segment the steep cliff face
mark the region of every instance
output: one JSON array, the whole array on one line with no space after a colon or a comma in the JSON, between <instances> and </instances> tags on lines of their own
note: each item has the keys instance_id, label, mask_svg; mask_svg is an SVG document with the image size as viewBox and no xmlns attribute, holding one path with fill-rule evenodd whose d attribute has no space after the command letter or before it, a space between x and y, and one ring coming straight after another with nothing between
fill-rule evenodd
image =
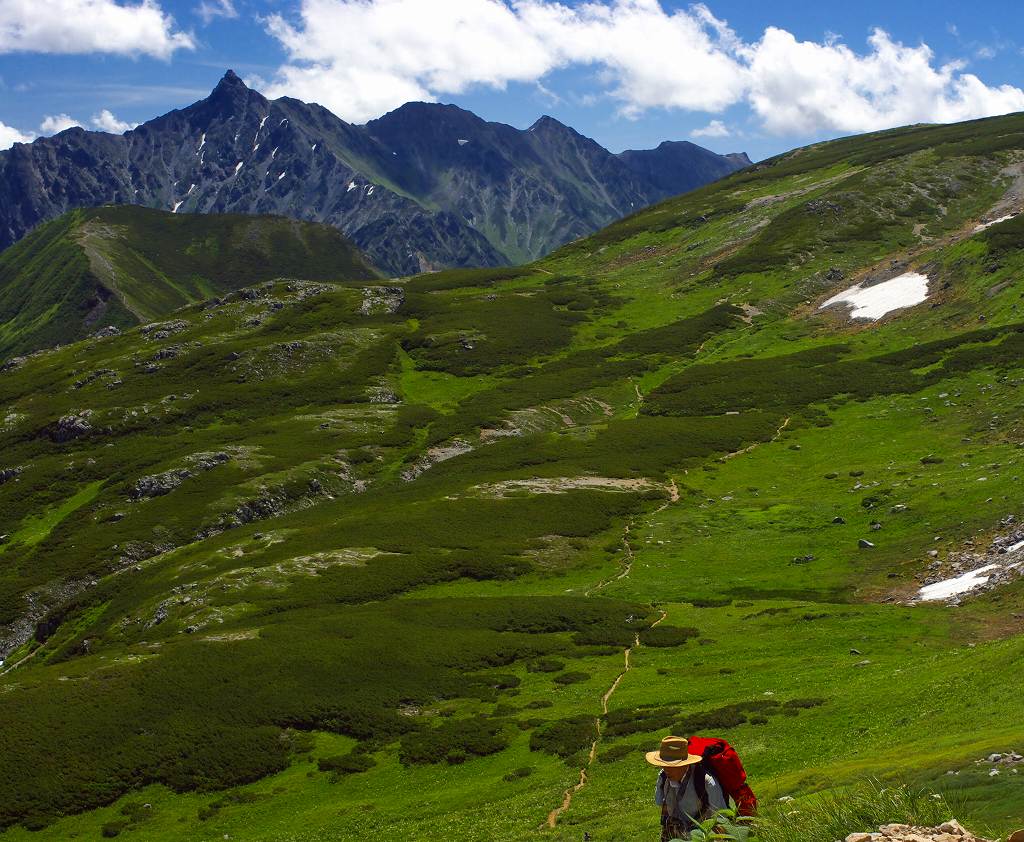
<instances>
[{"instance_id":1,"label":"steep cliff face","mask_svg":"<svg viewBox=\"0 0 1024 842\"><path fill-rule=\"evenodd\" d=\"M486 121L453 106L412 102L364 126L350 125L320 106L286 98L269 101L229 71L207 99L157 118L119 136L76 128L0 153L0 248L12 244L41 222L75 208L112 203L138 204L179 212L272 213L339 227L386 273L403 274L450 266L490 266L533 259L646 204L729 173L744 163L685 143L686 151L668 158L657 151L613 154L549 117L525 131Z\"/></svg>"}]
</instances>

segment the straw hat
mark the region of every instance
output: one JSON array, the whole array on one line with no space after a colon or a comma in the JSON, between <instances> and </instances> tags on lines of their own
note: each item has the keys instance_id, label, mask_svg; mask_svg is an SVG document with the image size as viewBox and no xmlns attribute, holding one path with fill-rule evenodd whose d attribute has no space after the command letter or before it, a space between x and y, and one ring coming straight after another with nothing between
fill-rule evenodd
<instances>
[{"instance_id":1,"label":"straw hat","mask_svg":"<svg viewBox=\"0 0 1024 842\"><path fill-rule=\"evenodd\" d=\"M702 760L701 756L688 753L688 740L682 737L668 736L662 739L659 749L655 751L647 752L645 756L648 763L660 767L682 767L698 763Z\"/></svg>"}]
</instances>

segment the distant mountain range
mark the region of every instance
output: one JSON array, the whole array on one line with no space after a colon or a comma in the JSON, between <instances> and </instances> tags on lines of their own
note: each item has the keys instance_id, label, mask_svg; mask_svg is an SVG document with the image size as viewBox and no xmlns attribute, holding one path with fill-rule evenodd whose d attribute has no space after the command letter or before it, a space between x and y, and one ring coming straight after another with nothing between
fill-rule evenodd
<instances>
[{"instance_id":1,"label":"distant mountain range","mask_svg":"<svg viewBox=\"0 0 1024 842\"><path fill-rule=\"evenodd\" d=\"M689 142L664 142L657 149L614 154L556 120L544 116L526 131L487 121L452 105L410 103L361 127L347 123L321 106L287 98L268 100L228 71L209 97L183 109L170 112L120 136L75 128L0 152L0 249L14 243L39 224L72 209L113 203L141 205L178 212L273 214L330 224L340 229L386 273L399 275L455 266L491 266L529 261L651 203L712 181L751 163L745 154L719 155Z\"/></svg>"}]
</instances>

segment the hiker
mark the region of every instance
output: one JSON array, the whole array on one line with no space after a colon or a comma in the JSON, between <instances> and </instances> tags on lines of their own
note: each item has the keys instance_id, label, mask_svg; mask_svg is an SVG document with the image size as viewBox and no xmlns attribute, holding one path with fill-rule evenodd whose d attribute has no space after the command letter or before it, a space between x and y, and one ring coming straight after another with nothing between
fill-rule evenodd
<instances>
[{"instance_id":1,"label":"hiker","mask_svg":"<svg viewBox=\"0 0 1024 842\"><path fill-rule=\"evenodd\" d=\"M707 819L728 806L728 795L720 782L711 772L711 763L706 763L703 754L690 754L690 741L683 737L669 736L662 739L659 749L645 754L647 762L661 769L655 789L655 804L661 807L661 842L677 839L688 839L697 822ZM693 738L703 744L714 744L717 749L714 754L734 753L727 743L719 740L711 741ZM736 756L736 762L743 777L742 786L749 792L741 764ZM719 742L725 748L717 748Z\"/></svg>"}]
</instances>

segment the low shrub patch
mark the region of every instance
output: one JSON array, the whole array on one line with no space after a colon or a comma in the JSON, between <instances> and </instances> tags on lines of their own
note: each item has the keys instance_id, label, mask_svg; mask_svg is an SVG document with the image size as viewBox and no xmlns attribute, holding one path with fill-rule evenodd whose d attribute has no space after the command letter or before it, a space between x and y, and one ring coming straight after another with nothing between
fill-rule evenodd
<instances>
[{"instance_id":1,"label":"low shrub patch","mask_svg":"<svg viewBox=\"0 0 1024 842\"><path fill-rule=\"evenodd\" d=\"M683 645L687 640L699 636L700 632L696 628L669 626L663 624L640 631L640 640L643 645L654 647L671 647Z\"/></svg>"},{"instance_id":2,"label":"low shrub patch","mask_svg":"<svg viewBox=\"0 0 1024 842\"><path fill-rule=\"evenodd\" d=\"M555 755L566 759L588 748L598 736L596 720L592 716L580 715L552 722L546 727L535 731L530 737L530 749Z\"/></svg>"},{"instance_id":3,"label":"low shrub patch","mask_svg":"<svg viewBox=\"0 0 1024 842\"><path fill-rule=\"evenodd\" d=\"M484 756L498 752L507 747L508 741L501 733L506 721L480 717L470 719L449 721L438 727L420 730L404 735L401 740L399 754L400 761L405 765L438 763L445 761L452 763L461 763L470 756Z\"/></svg>"}]
</instances>

